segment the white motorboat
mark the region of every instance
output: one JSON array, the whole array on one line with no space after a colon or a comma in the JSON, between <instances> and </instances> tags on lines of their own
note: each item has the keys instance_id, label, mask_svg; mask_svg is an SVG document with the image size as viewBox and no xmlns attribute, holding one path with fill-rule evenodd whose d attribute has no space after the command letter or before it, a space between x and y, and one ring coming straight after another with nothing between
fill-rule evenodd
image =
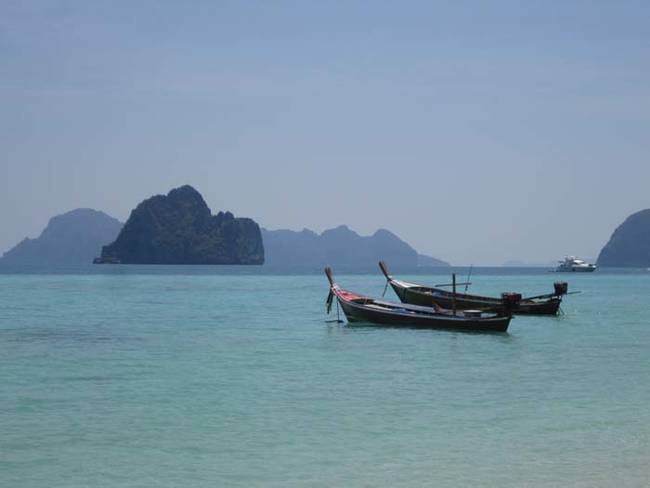
<instances>
[{"instance_id":1,"label":"white motorboat","mask_svg":"<svg viewBox=\"0 0 650 488\"><path fill-rule=\"evenodd\" d=\"M597 266L593 264L587 263L583 260L579 259L574 256L568 256L563 261L559 261L560 265L556 268L555 272L592 272L596 270Z\"/></svg>"}]
</instances>

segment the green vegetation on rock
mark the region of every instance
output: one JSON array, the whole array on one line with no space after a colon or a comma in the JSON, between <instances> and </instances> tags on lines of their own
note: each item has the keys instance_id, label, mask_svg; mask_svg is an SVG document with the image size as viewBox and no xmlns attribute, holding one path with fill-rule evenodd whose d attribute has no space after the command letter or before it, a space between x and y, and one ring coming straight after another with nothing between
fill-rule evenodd
<instances>
[{"instance_id":1,"label":"green vegetation on rock","mask_svg":"<svg viewBox=\"0 0 650 488\"><path fill-rule=\"evenodd\" d=\"M220 212L214 217L199 192L187 185L172 190L166 195L156 195L142 202L134 209L115 242L104 247L99 262L133 264L263 264L264 260L264 251L260 229L257 223L248 218L235 218L231 212Z\"/></svg>"}]
</instances>

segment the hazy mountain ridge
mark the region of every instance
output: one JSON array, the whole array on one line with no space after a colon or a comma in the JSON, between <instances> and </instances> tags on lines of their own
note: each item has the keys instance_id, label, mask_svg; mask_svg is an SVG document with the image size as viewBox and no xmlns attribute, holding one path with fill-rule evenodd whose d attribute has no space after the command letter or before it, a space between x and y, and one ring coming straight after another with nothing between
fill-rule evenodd
<instances>
[{"instance_id":1,"label":"hazy mountain ridge","mask_svg":"<svg viewBox=\"0 0 650 488\"><path fill-rule=\"evenodd\" d=\"M34 239L26 238L4 254L0 260L1 264L25 264L39 265L62 264L89 264L99 253L103 245L114 240L119 233L123 224L119 221L103 212L85 208L79 208L51 218L39 237Z\"/></svg>"},{"instance_id":2,"label":"hazy mountain ridge","mask_svg":"<svg viewBox=\"0 0 650 488\"><path fill-rule=\"evenodd\" d=\"M318 234L308 229L300 231L261 229L266 255L266 266L274 268L311 268L315 269L328 265L344 270L375 269L380 259L385 259L394 269L415 269L418 265L433 266L448 266L448 263L426 256L420 255L408 244L388 230L380 229L370 236L362 236L345 226L345 224Z\"/></svg>"},{"instance_id":3,"label":"hazy mountain ridge","mask_svg":"<svg viewBox=\"0 0 650 488\"><path fill-rule=\"evenodd\" d=\"M557 266L557 261L541 262L532 262L521 260L509 260L504 262L501 266L504 267L548 267L553 268Z\"/></svg>"},{"instance_id":4,"label":"hazy mountain ridge","mask_svg":"<svg viewBox=\"0 0 650 488\"><path fill-rule=\"evenodd\" d=\"M597 262L598 266L613 267L650 267L650 209L645 209L628 216L622 224L615 230L607 243L600 252Z\"/></svg>"},{"instance_id":5,"label":"hazy mountain ridge","mask_svg":"<svg viewBox=\"0 0 650 488\"><path fill-rule=\"evenodd\" d=\"M420 254L407 243L386 229L380 229L370 236L362 236L343 225L318 234L308 229L302 231L261 229L252 219L234 217L230 212L221 212L213 216L201 195L193 187L185 186L170 191L167 195L156 195L141 202L132 212L126 225L102 212L89 209L77 209L52 218L38 239L26 239L5 254L0 263L17 264L89 264L100 255L100 262L120 262L126 264L264 264L277 270L289 269L318 269L330 264L340 270L375 270L378 259L386 260L392 268L405 270L425 267L450 266L447 262Z\"/></svg>"},{"instance_id":6,"label":"hazy mountain ridge","mask_svg":"<svg viewBox=\"0 0 650 488\"><path fill-rule=\"evenodd\" d=\"M417 267L445 267L452 266L448 262L434 257L423 254L418 253L417 262Z\"/></svg>"},{"instance_id":7,"label":"hazy mountain ridge","mask_svg":"<svg viewBox=\"0 0 650 488\"><path fill-rule=\"evenodd\" d=\"M103 247L101 255L101 262L118 262L126 264L253 264L258 265L264 263L264 251L259 225L250 218L235 218L231 212L223 212L213 215L199 192L188 185L171 190L167 195L157 195L144 200L135 208L115 241Z\"/></svg>"}]
</instances>

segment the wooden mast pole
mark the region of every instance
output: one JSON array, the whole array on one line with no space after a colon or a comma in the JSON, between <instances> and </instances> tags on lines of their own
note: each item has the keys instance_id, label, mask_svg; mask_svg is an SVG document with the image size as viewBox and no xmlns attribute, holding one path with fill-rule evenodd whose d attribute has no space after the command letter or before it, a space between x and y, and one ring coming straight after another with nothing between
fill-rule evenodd
<instances>
[{"instance_id":1,"label":"wooden mast pole","mask_svg":"<svg viewBox=\"0 0 650 488\"><path fill-rule=\"evenodd\" d=\"M453 315L456 316L456 275L454 272L452 275L452 288L453 292L452 297L452 305Z\"/></svg>"}]
</instances>

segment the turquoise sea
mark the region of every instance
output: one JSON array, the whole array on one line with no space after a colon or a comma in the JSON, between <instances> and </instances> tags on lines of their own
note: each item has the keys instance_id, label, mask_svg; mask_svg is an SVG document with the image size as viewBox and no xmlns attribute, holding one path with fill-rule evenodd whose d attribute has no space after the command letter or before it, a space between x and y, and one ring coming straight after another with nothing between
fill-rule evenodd
<instances>
[{"instance_id":1,"label":"turquoise sea","mask_svg":"<svg viewBox=\"0 0 650 488\"><path fill-rule=\"evenodd\" d=\"M385 329L329 323L323 309L328 286L322 274L280 275L228 268L90 266L55 270L11 269L0 272L0 487L284 487L521 486L635 487L650 486L650 272L562 275L579 294L566 298L563 317L516 317L507 334L474 334L443 331ZM558 276L538 270L478 270L472 279L474 292L496 293L511 290L534 293L549 292ZM336 276L343 287L377 296L385 285L378 271L372 274ZM432 284L449 281L448 270L437 274L399 277Z\"/></svg>"}]
</instances>

